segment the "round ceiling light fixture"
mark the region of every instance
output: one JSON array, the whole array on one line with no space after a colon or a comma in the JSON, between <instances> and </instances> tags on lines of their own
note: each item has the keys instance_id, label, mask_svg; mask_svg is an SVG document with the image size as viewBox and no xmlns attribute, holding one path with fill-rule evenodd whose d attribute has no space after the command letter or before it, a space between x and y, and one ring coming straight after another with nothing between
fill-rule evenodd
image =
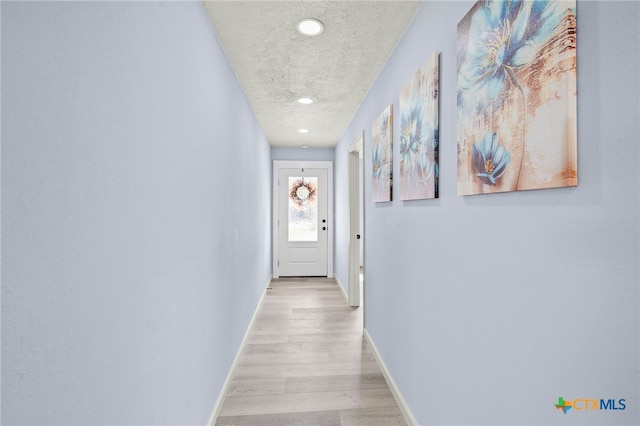
<instances>
[{"instance_id":1,"label":"round ceiling light fixture","mask_svg":"<svg viewBox=\"0 0 640 426\"><path fill-rule=\"evenodd\" d=\"M314 99L307 97L302 97L297 100L298 103L306 105L314 103Z\"/></svg>"},{"instance_id":2,"label":"round ceiling light fixture","mask_svg":"<svg viewBox=\"0 0 640 426\"><path fill-rule=\"evenodd\" d=\"M307 129L301 128L300 130L299 128L299 133L309 133L309 130Z\"/></svg>"},{"instance_id":3,"label":"round ceiling light fixture","mask_svg":"<svg viewBox=\"0 0 640 426\"><path fill-rule=\"evenodd\" d=\"M296 28L299 33L303 35L310 36L316 36L322 33L324 28L323 24L318 20L310 18L301 20L297 23Z\"/></svg>"}]
</instances>

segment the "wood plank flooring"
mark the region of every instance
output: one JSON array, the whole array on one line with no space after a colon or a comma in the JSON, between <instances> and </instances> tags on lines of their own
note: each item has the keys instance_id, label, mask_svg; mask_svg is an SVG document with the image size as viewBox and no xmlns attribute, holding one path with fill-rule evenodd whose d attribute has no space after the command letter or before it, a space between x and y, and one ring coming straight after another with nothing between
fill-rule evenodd
<instances>
[{"instance_id":1,"label":"wood plank flooring","mask_svg":"<svg viewBox=\"0 0 640 426\"><path fill-rule=\"evenodd\" d=\"M250 332L216 422L219 426L234 425L314 425L407 425L367 343L362 337L362 309L349 307L342 292L334 279L320 278L284 278L273 280Z\"/></svg>"}]
</instances>

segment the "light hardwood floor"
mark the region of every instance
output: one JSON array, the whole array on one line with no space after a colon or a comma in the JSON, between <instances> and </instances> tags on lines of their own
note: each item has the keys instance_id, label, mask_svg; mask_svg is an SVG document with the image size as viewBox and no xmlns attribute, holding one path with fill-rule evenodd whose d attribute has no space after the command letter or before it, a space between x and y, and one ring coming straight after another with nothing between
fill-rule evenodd
<instances>
[{"instance_id":1,"label":"light hardwood floor","mask_svg":"<svg viewBox=\"0 0 640 426\"><path fill-rule=\"evenodd\" d=\"M362 309L349 307L335 280L324 278L285 278L272 280L248 337L215 425L406 425L402 415L367 343L362 337Z\"/></svg>"}]
</instances>

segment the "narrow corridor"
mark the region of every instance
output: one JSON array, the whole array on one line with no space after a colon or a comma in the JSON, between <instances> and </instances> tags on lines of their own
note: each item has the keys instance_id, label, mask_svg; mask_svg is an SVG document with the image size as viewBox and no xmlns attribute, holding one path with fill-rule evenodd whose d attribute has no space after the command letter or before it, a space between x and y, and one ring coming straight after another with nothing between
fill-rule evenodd
<instances>
[{"instance_id":1,"label":"narrow corridor","mask_svg":"<svg viewBox=\"0 0 640 426\"><path fill-rule=\"evenodd\" d=\"M402 425L406 424L371 350L362 335L362 309L349 307L335 280L324 278L288 278L273 280L251 330L215 425Z\"/></svg>"}]
</instances>

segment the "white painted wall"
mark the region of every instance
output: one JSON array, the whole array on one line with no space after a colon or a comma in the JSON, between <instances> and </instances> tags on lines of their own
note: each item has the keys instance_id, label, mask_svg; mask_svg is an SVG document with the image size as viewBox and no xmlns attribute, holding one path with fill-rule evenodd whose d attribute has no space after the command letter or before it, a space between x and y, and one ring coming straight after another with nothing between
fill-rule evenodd
<instances>
[{"instance_id":1,"label":"white painted wall","mask_svg":"<svg viewBox=\"0 0 640 426\"><path fill-rule=\"evenodd\" d=\"M639 424L639 216L639 148L640 2L581 1L578 5L578 87L579 187L466 197L456 196L456 26L474 2L425 1L361 106L336 150L336 272L342 284L347 282L347 210L347 148L360 131L365 130L365 176L371 176L371 123L390 102L397 106L399 90L434 51L441 51L440 200L372 204L370 178L365 177L366 326L406 401L421 425L540 425ZM626 411L570 412L566 415L553 407L559 398L626 398ZM394 168L398 171L399 119L394 120Z\"/></svg>"},{"instance_id":2,"label":"white painted wall","mask_svg":"<svg viewBox=\"0 0 640 426\"><path fill-rule=\"evenodd\" d=\"M199 1L183 2L2 2L2 424L100 424L145 425L206 424L270 273L270 149L237 82Z\"/></svg>"}]
</instances>

